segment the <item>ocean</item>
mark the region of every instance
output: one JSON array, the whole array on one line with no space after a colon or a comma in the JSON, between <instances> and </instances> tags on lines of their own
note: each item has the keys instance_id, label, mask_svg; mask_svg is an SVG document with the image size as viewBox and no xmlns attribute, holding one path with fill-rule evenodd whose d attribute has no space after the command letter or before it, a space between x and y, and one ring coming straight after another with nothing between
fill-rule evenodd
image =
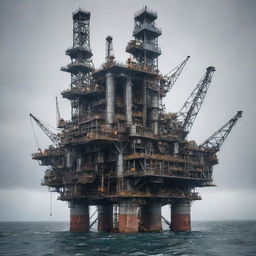
<instances>
[{"instance_id":1,"label":"ocean","mask_svg":"<svg viewBox=\"0 0 256 256\"><path fill-rule=\"evenodd\" d=\"M131 255L164 256L169 255L192 256L239 256L256 256L256 221L194 221L192 227L194 231L181 233L176 233L166 230L161 232L153 233L124 234L112 233L102 233L94 231L87 233L70 233L68 230L69 224L65 222L0 222L0 255L17 256L44 256L48 255L67 256L81 256L85 255L94 256L117 255Z\"/></svg>"}]
</instances>

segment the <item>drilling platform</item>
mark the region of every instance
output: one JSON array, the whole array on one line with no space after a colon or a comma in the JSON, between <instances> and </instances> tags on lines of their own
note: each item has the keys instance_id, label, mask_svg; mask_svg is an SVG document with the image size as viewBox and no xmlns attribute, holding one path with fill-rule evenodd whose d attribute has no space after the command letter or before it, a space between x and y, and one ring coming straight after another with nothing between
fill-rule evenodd
<instances>
[{"instance_id":1,"label":"drilling platform","mask_svg":"<svg viewBox=\"0 0 256 256\"><path fill-rule=\"evenodd\" d=\"M126 52L131 55L124 64L115 60L113 48L113 37L106 36L106 54L105 61L99 69L95 69L92 59L93 54L90 45L90 12L80 9L73 13L73 46L64 52L70 57L70 63L60 69L71 74L70 88L61 92L62 96L71 102L71 119L67 121L60 117L58 102L56 98L58 134L53 133L46 125L32 114L30 116L54 143L49 148L32 154L32 158L39 161L40 165L47 166L42 184L59 194L59 200L67 201L70 208L70 231L88 231L97 219L99 231L128 233L158 231L162 230L162 220L166 222L173 231L191 231L191 223L190 214L192 201L202 199L194 188L213 186L213 166L218 164L217 153L238 119L242 116L242 111L238 111L229 121L202 143L198 145L195 141L188 141L187 136L191 129L204 100L215 70L212 66L207 67L205 72L178 113L167 113L162 100L172 88L190 58L189 55L175 68L166 75L161 74L158 68L158 57L162 54L157 41L163 30L156 26L157 13L145 6L134 15L133 40L127 43ZM165 205L171 205L170 221L161 215L161 208ZM89 206L96 206L98 215L95 221L90 221Z\"/></svg>"}]
</instances>

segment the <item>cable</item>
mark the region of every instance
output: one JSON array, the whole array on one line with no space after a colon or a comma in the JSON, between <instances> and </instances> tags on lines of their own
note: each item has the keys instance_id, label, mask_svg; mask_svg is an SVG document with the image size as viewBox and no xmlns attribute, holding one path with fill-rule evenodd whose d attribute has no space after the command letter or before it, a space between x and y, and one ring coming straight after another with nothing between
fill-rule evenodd
<instances>
[{"instance_id":1,"label":"cable","mask_svg":"<svg viewBox=\"0 0 256 256\"><path fill-rule=\"evenodd\" d=\"M40 150L39 144L37 139L34 126L32 120L31 116L30 115L30 120L33 132L34 137L35 139L38 150Z\"/></svg>"},{"instance_id":2,"label":"cable","mask_svg":"<svg viewBox=\"0 0 256 256\"><path fill-rule=\"evenodd\" d=\"M61 130L57 128L56 128L49 124L41 120L40 119L41 122L47 126L48 126L57 131Z\"/></svg>"}]
</instances>

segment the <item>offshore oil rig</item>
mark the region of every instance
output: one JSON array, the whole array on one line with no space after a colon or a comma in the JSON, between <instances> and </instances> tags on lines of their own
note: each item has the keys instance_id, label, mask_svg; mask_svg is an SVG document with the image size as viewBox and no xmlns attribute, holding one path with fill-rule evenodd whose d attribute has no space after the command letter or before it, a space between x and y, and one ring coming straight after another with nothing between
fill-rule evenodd
<instances>
[{"instance_id":1,"label":"offshore oil rig","mask_svg":"<svg viewBox=\"0 0 256 256\"><path fill-rule=\"evenodd\" d=\"M42 184L59 193L59 200L67 201L70 208L70 231L88 231L97 219L99 231L130 233L137 232L158 231L162 229L162 220L166 222L173 231L191 231L190 209L192 201L201 199L194 188L213 186L213 166L218 164L217 153L233 127L242 114L241 110L218 130L201 144L186 139L191 129L209 88L215 68L210 65L178 113L167 113L162 100L173 86L189 59L189 56L168 74L162 75L158 69L158 57L162 54L158 44L158 39L162 32L156 25L157 13L145 7L134 15L133 39L127 44L126 51L130 56L125 63L120 63L115 60L113 49L113 40L111 36L106 36L106 58L100 69L95 69L92 60L93 55L90 46L90 12L79 9L73 13L73 46L64 52L71 58L71 63L60 69L71 74L71 83L70 88L62 92L62 96L71 102L71 120L67 121L60 117L58 102L56 100L59 133L55 134L41 121L30 113L31 117L54 143L49 148L32 154L32 158L39 161L40 165L47 166ZM161 207L165 205L171 205L171 222L161 216ZM91 224L89 210L90 205L97 206L98 217Z\"/></svg>"}]
</instances>

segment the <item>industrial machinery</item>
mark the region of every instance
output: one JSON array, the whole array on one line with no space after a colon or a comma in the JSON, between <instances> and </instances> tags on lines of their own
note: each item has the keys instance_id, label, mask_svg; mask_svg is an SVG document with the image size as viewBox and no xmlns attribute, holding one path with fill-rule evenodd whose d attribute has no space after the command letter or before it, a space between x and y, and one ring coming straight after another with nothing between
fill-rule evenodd
<instances>
[{"instance_id":1,"label":"industrial machinery","mask_svg":"<svg viewBox=\"0 0 256 256\"><path fill-rule=\"evenodd\" d=\"M32 158L49 168L45 173L43 184L59 192L59 200L68 201L70 209L70 231L88 231L90 227L89 205L97 206L98 214L98 231L113 231L125 233L155 231L162 230L161 206L171 205L171 219L170 228L174 231L186 231L191 230L190 210L192 201L201 199L195 188L200 187L213 186L213 166L218 163L216 154L242 113L241 110L226 124L201 145L186 139L200 110L211 82L215 68L211 66L206 69L206 73L198 83L181 109L179 113L166 113L162 100L171 89L189 60L189 56L168 74L162 75L158 68L158 57L162 54L157 41L163 30L156 26L157 13L144 6L134 17L133 39L127 44L126 51L130 56L124 64L116 61L113 48L113 37L106 36L106 60L99 69L95 69L92 60L93 55L90 46L90 12L80 9L73 13L73 46L65 51L72 61L60 70L70 73L71 77L70 88L62 92L62 97L70 100L72 112L70 121L65 121L60 117L58 101L56 101L58 134L51 134L37 118L33 118L55 145L45 150L33 154Z\"/></svg>"}]
</instances>

